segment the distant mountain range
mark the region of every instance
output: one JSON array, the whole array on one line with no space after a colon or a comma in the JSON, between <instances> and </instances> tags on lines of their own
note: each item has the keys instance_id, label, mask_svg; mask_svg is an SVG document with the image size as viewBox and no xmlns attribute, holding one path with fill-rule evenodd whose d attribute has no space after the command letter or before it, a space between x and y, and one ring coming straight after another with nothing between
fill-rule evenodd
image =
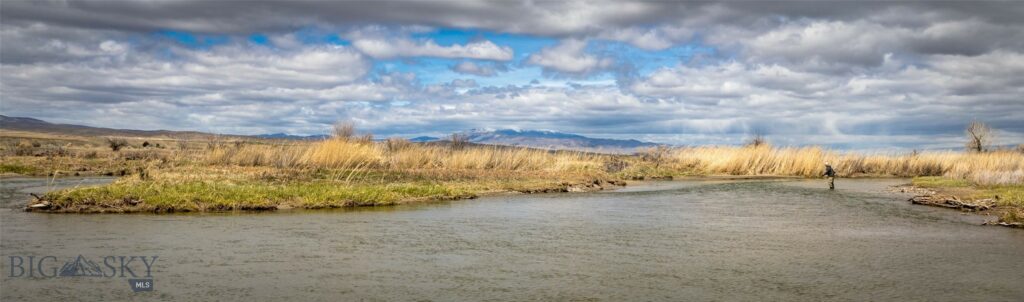
<instances>
[{"instance_id":1,"label":"distant mountain range","mask_svg":"<svg viewBox=\"0 0 1024 302\"><path fill-rule=\"evenodd\" d=\"M593 138L580 135L549 131L501 129L503 130L476 130L466 133L470 142L480 144L519 146L547 149L560 149L616 152L633 151L637 149L658 146L659 144L631 139L625 140L617 139Z\"/></svg>"},{"instance_id":2,"label":"distant mountain range","mask_svg":"<svg viewBox=\"0 0 1024 302\"><path fill-rule=\"evenodd\" d=\"M409 139L409 140L413 142L430 142L437 141L441 140L441 138L428 136L418 136L420 137L416 137Z\"/></svg>"},{"instance_id":3,"label":"distant mountain range","mask_svg":"<svg viewBox=\"0 0 1024 302\"><path fill-rule=\"evenodd\" d=\"M254 135L254 137L269 139L282 139L305 140L320 140L331 137L325 134L317 135L311 135L305 136L297 135L293 135L285 133L275 133L273 134L266 134Z\"/></svg>"},{"instance_id":4,"label":"distant mountain range","mask_svg":"<svg viewBox=\"0 0 1024 302\"><path fill-rule=\"evenodd\" d=\"M634 140L627 140L596 138L592 138L580 135L549 131L501 129L503 130L474 130L464 133L467 137L469 142L476 144L503 145L508 146L518 146L546 149L621 152L634 151L638 148L642 148L658 146L659 144ZM281 139L312 140L328 138L328 135L317 135L303 136L278 133L258 135L256 137L272 139ZM428 136L421 136L408 139L411 141L420 143L445 141L450 139Z\"/></svg>"},{"instance_id":5,"label":"distant mountain range","mask_svg":"<svg viewBox=\"0 0 1024 302\"><path fill-rule=\"evenodd\" d=\"M501 129L503 130L474 130L464 133L470 143L496 145L517 146L546 149L579 150L613 152L632 152L639 148L653 147L659 144L631 139L627 140L598 138L593 138L580 135L549 131ZM315 140L327 138L329 135L311 135L305 136L282 133L266 134L249 136L237 135L221 135L192 131L144 130L115 129L65 124L56 124L37 119L24 117L11 117L0 115L0 129L22 131L88 136L160 137L195 139L216 136L241 137L253 137L267 139ZM448 139L428 136L422 136L409 139L410 141L422 143L443 141Z\"/></svg>"},{"instance_id":6,"label":"distant mountain range","mask_svg":"<svg viewBox=\"0 0 1024 302\"><path fill-rule=\"evenodd\" d=\"M208 133L193 131L146 130L115 129L66 124L56 124L33 118L23 117L12 117L0 115L0 129L9 130L35 132L69 135L88 136L114 136L137 137L157 137L193 139L212 137L217 135Z\"/></svg>"}]
</instances>

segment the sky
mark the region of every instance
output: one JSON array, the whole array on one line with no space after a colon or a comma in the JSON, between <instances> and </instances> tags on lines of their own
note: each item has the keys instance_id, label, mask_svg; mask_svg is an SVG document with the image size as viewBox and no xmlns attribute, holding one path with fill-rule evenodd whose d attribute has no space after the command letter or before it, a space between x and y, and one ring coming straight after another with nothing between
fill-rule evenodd
<instances>
[{"instance_id":1,"label":"sky","mask_svg":"<svg viewBox=\"0 0 1024 302\"><path fill-rule=\"evenodd\" d=\"M323 134L335 121L349 121L379 137L439 136L472 129L516 129L549 130L610 138L629 138L676 145L738 144L759 133L777 145L823 145L838 149L904 150L962 148L966 124L981 120L996 130L997 144L1024 144L1024 2L759 2L441 1L392 2L384 1L321 2L317 1L0 1L0 114L38 118L53 122L131 129L194 130L236 134L292 133L300 135Z\"/></svg>"}]
</instances>

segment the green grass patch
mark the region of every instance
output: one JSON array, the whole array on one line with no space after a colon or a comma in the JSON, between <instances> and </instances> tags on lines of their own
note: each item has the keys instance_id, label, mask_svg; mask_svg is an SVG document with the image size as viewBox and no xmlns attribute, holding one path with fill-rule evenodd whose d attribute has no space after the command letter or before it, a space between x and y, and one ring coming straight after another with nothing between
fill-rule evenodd
<instances>
[{"instance_id":1,"label":"green grass patch","mask_svg":"<svg viewBox=\"0 0 1024 302\"><path fill-rule=\"evenodd\" d=\"M5 163L0 165L0 173L13 173L26 175L30 175L39 172L38 168L34 167L16 164L11 164Z\"/></svg>"},{"instance_id":2,"label":"green grass patch","mask_svg":"<svg viewBox=\"0 0 1024 302\"><path fill-rule=\"evenodd\" d=\"M1009 185L1007 186L1000 186L982 187L978 188L981 192L980 194L985 198L994 198L998 197L999 202L997 204L1001 206L1009 206L1024 207L1024 185Z\"/></svg>"},{"instance_id":3,"label":"green grass patch","mask_svg":"<svg viewBox=\"0 0 1024 302\"><path fill-rule=\"evenodd\" d=\"M972 187L971 183L965 180L948 178L939 176L928 176L924 177L916 177L912 179L912 184L919 187L928 188L961 188Z\"/></svg>"},{"instance_id":4,"label":"green grass patch","mask_svg":"<svg viewBox=\"0 0 1024 302\"><path fill-rule=\"evenodd\" d=\"M103 186L69 189L48 193L45 198L64 209L110 208L124 207L128 200L142 201L142 210L163 211L198 211L252 209L267 209L282 205L306 208L318 208L389 205L410 201L463 197L470 195L469 191L434 183L406 183L375 185L351 184L324 181L275 183L254 181L235 182L223 181L193 181L173 182L143 181L130 179Z\"/></svg>"},{"instance_id":5,"label":"green grass patch","mask_svg":"<svg viewBox=\"0 0 1024 302\"><path fill-rule=\"evenodd\" d=\"M649 179L668 178L672 177L692 175L696 174L695 171L682 171L667 167L656 167L650 164L640 164L631 166L619 172L612 174L619 179L625 179L636 180Z\"/></svg>"}]
</instances>

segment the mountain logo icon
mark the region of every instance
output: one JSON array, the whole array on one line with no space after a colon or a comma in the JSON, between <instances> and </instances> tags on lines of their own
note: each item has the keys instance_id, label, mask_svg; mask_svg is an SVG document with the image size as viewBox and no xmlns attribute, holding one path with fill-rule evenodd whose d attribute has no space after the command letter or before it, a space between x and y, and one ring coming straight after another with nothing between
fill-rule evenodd
<instances>
[{"instance_id":1,"label":"mountain logo icon","mask_svg":"<svg viewBox=\"0 0 1024 302\"><path fill-rule=\"evenodd\" d=\"M73 261L70 261L65 263L60 270L59 275L63 277L77 277L81 276L96 277L103 277L103 273L100 267L96 264L80 255Z\"/></svg>"}]
</instances>

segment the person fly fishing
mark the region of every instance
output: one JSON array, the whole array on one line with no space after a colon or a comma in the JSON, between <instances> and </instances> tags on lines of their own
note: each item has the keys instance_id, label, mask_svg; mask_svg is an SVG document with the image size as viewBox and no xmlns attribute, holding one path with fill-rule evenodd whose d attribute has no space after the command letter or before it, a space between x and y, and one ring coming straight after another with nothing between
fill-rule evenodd
<instances>
[{"instance_id":1,"label":"person fly fishing","mask_svg":"<svg viewBox=\"0 0 1024 302\"><path fill-rule=\"evenodd\" d=\"M828 177L829 184L829 188L830 190L834 190L834 182L836 174L835 170L832 167L827 161L825 164L825 171L823 176Z\"/></svg>"}]
</instances>

